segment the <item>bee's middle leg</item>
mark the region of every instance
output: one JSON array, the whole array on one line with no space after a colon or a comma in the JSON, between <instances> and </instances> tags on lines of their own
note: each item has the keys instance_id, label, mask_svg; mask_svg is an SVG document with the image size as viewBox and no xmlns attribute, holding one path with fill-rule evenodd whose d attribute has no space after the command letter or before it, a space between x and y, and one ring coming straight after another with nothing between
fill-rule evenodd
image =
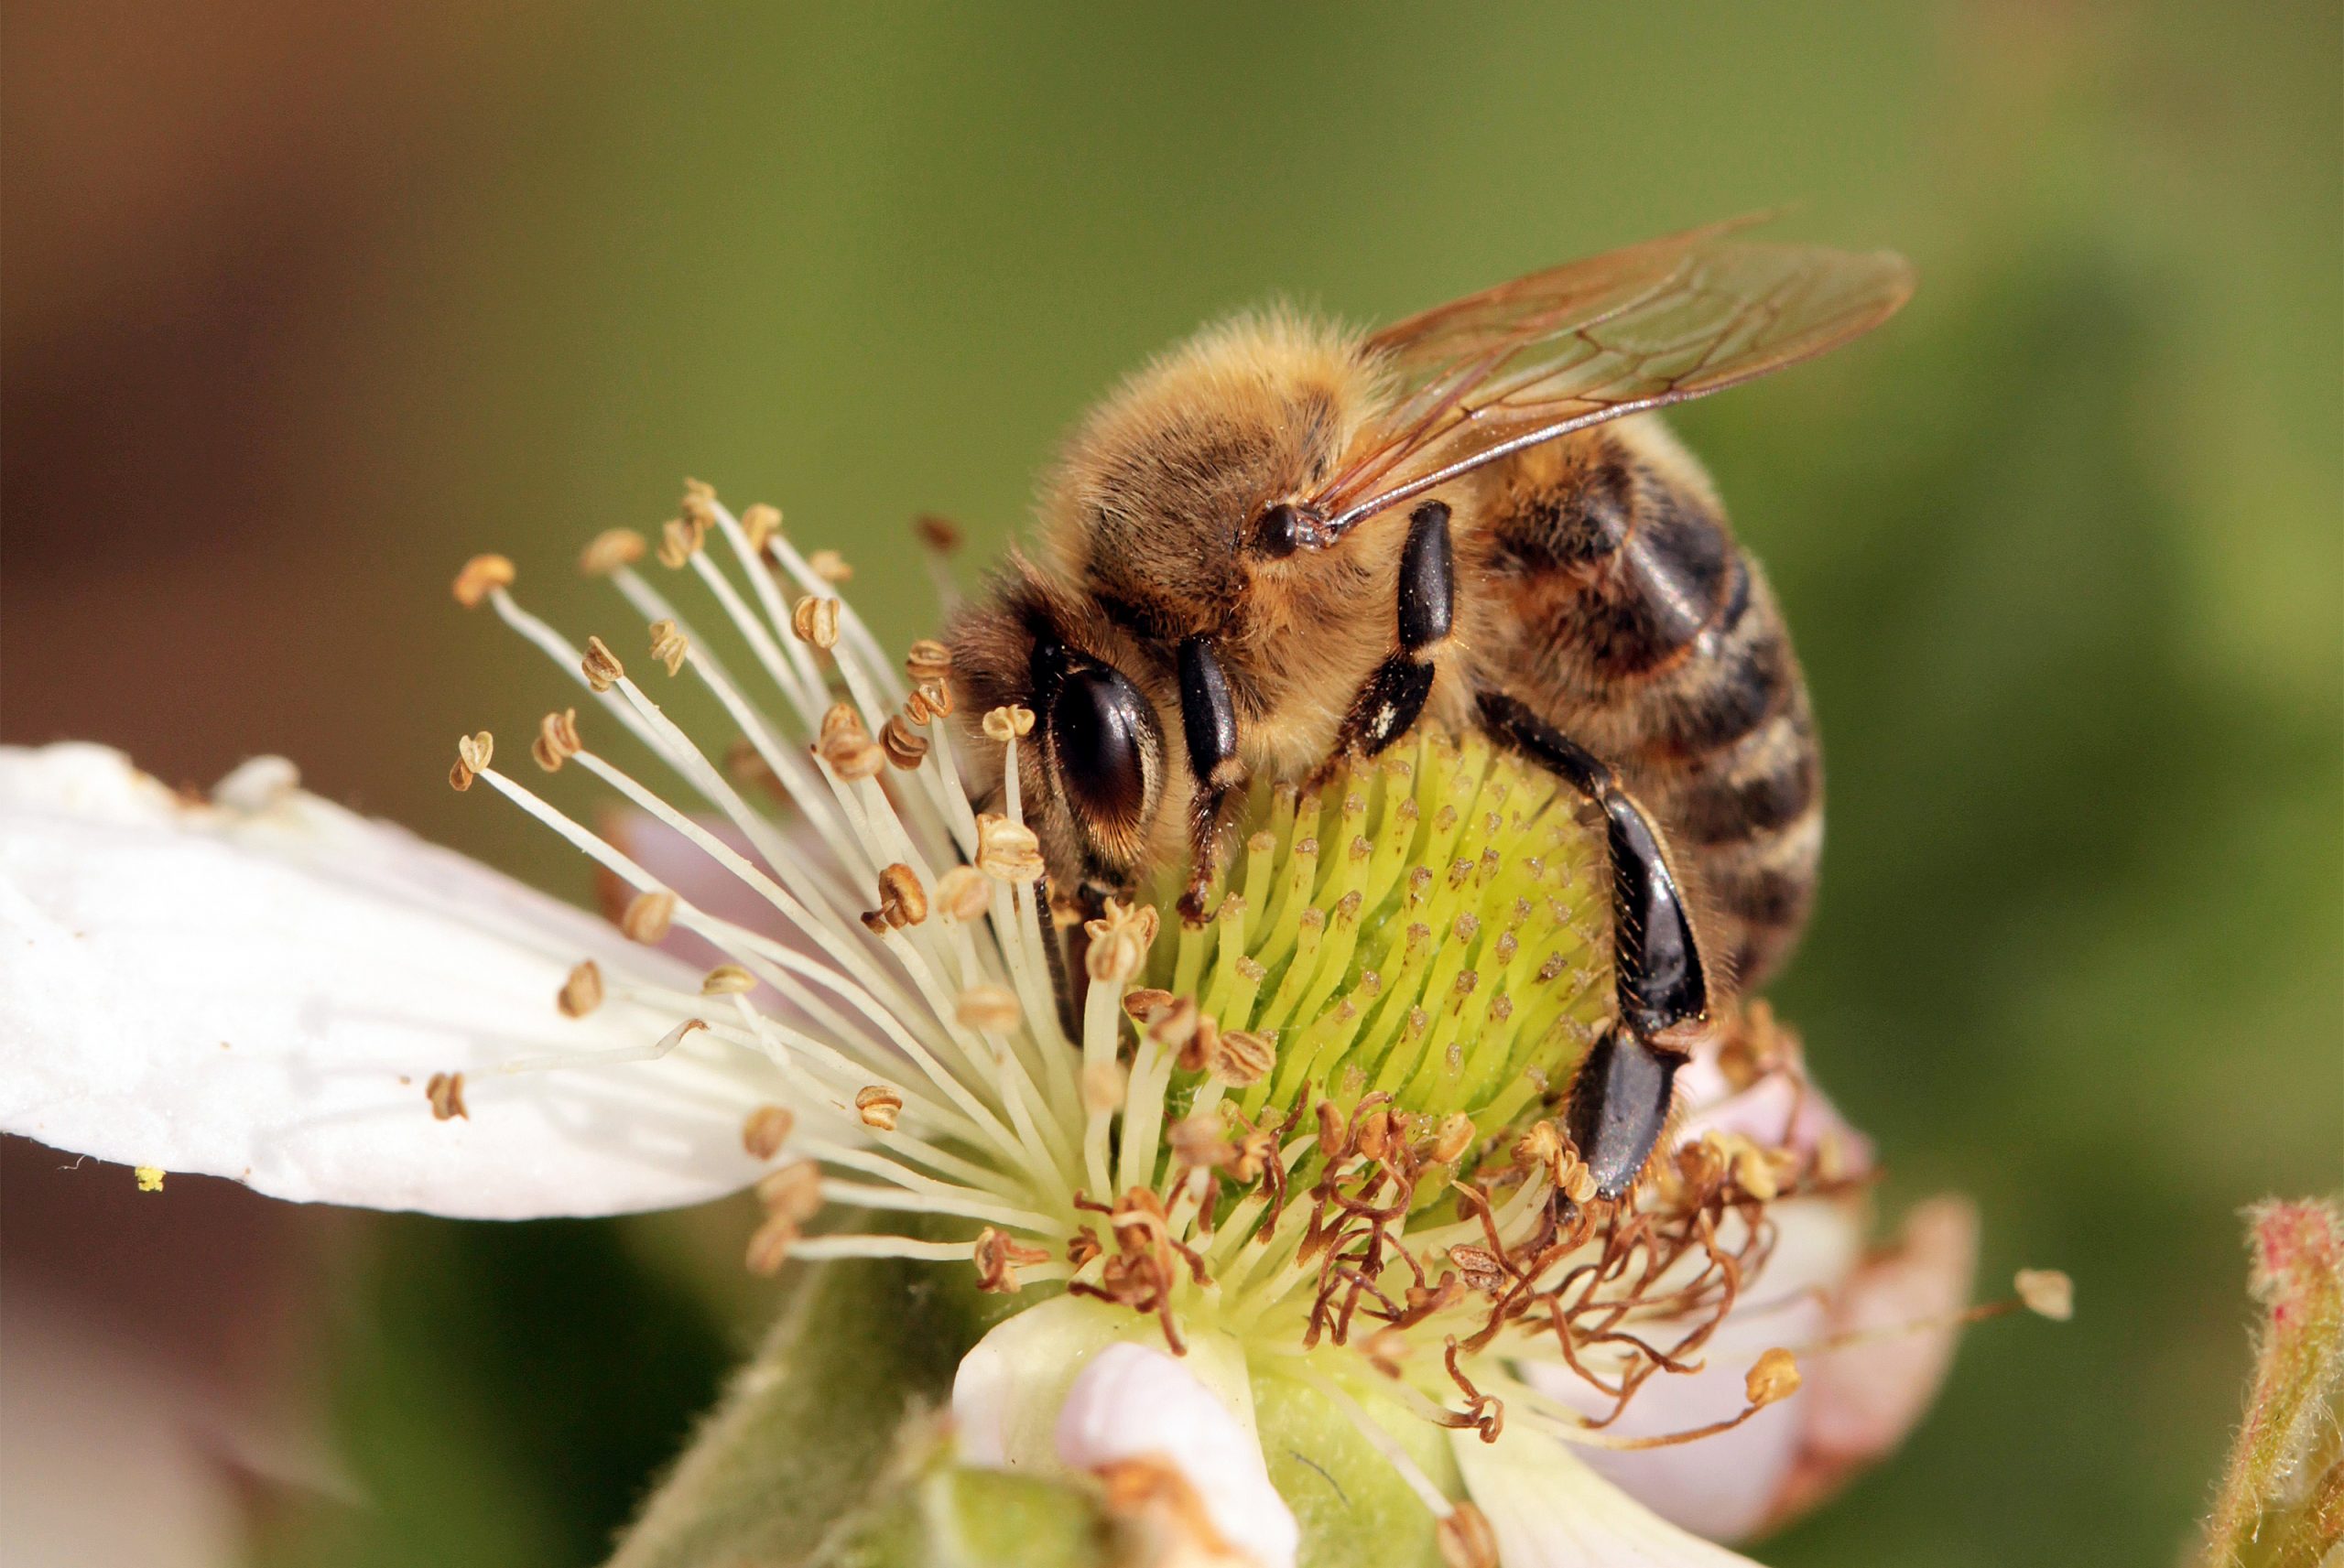
<instances>
[{"instance_id":1,"label":"bee's middle leg","mask_svg":"<svg viewBox=\"0 0 2344 1568\"><path fill-rule=\"evenodd\" d=\"M1353 700L1325 768L1329 772L1350 754L1377 755L1411 729L1422 713L1437 676L1436 650L1450 634L1454 621L1455 575L1449 506L1435 500L1419 504L1413 513L1400 563L1397 606L1397 651L1380 664Z\"/></svg>"},{"instance_id":2,"label":"bee's middle leg","mask_svg":"<svg viewBox=\"0 0 2344 1568\"><path fill-rule=\"evenodd\" d=\"M1662 1136L1672 1104L1674 1076L1687 1056L1680 1044L1685 1026L1705 1022L1709 1006L1707 975L1683 896L1666 862L1658 831L1614 770L1509 696L1488 690L1478 698L1481 722L1493 738L1550 770L1604 812L1612 887L1612 916L1616 1017L1594 1043L1569 1088L1565 1123L1604 1199L1618 1199L1633 1187Z\"/></svg>"}]
</instances>

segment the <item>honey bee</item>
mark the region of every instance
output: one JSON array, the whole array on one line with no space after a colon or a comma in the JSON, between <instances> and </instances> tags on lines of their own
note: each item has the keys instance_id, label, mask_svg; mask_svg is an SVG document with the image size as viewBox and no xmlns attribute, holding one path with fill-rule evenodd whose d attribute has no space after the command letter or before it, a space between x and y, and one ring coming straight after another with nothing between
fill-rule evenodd
<instances>
[{"instance_id":1,"label":"honey bee","mask_svg":"<svg viewBox=\"0 0 2344 1568\"><path fill-rule=\"evenodd\" d=\"M1035 743L1020 749L1021 794L1055 885L1091 907L1188 857L1184 916L1202 918L1232 806L1251 781L1305 782L1344 756L1373 756L1422 721L1484 734L1554 772L1601 815L1611 866L1616 1009L1569 1088L1564 1118L1605 1199L1630 1188L1662 1133L1678 1065L1725 996L1763 983L1797 938L1812 898L1821 842L1821 771L1810 702L1780 613L1757 562L1734 541L1709 479L1652 411L1764 374L1850 341L1883 321L1909 297L1912 273L1900 256L1753 243L1731 222L1529 275L1365 336L1277 309L1212 326L1131 378L1080 424L1044 489L1039 553L1017 557L948 633L967 714L1018 703L1036 714Z\"/></svg>"}]
</instances>

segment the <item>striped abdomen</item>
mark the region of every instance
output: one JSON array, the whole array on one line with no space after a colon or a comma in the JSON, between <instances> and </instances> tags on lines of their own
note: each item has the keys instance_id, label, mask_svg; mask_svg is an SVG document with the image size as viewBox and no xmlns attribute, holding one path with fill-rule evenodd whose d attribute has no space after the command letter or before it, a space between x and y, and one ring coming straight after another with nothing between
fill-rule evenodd
<instances>
[{"instance_id":1,"label":"striped abdomen","mask_svg":"<svg viewBox=\"0 0 2344 1568\"><path fill-rule=\"evenodd\" d=\"M1704 474L1655 421L1625 421L1526 452L1491 478L1481 494L1477 543L1497 592L1479 640L1492 675L1544 718L1616 766L1666 831L1680 871L1692 882L1710 968L1727 989L1749 991L1773 973L1800 934L1813 896L1821 847L1821 769L1809 701L1782 618L1758 566L1733 540Z\"/></svg>"}]
</instances>

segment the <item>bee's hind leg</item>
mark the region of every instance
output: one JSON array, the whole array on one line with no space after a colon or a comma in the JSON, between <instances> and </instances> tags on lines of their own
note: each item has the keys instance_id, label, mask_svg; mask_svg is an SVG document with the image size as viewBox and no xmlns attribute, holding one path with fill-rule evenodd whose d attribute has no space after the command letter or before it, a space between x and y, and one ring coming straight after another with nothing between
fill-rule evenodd
<instances>
[{"instance_id":1,"label":"bee's hind leg","mask_svg":"<svg viewBox=\"0 0 2344 1568\"><path fill-rule=\"evenodd\" d=\"M1415 508L1400 563L1396 625L1398 650L1380 664L1355 697L1321 774L1330 773L1353 753L1374 756L1407 732L1420 717L1435 682L1437 649L1448 639L1453 627L1455 568L1449 528L1450 508L1434 500Z\"/></svg>"},{"instance_id":2,"label":"bee's hind leg","mask_svg":"<svg viewBox=\"0 0 2344 1568\"><path fill-rule=\"evenodd\" d=\"M1675 1073L1687 1057L1678 1039L1708 1018L1708 982L1693 928L1655 827L1612 769L1511 697L1489 690L1479 697L1480 719L1492 737L1551 771L1604 812L1612 885L1612 920L1617 1016L1590 1048L1571 1087L1566 1107L1565 1123L1603 1199L1617 1200L1632 1189L1663 1134L1670 1109Z\"/></svg>"}]
</instances>

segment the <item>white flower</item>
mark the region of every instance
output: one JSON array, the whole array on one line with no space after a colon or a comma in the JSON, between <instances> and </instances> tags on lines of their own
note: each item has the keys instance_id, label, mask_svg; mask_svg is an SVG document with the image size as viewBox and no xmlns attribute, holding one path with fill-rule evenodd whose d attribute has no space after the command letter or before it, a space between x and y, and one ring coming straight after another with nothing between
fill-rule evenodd
<instances>
[{"instance_id":1,"label":"white flower","mask_svg":"<svg viewBox=\"0 0 2344 1568\"><path fill-rule=\"evenodd\" d=\"M749 1261L889 1255L974 1268L987 1290L1064 1281L1067 1292L1010 1318L968 1357L954 1399L966 1458L1098 1473L1213 1551L1286 1564L1313 1509L1254 1436L1260 1390L1383 1456L1455 1562L1733 1562L1675 1525L1740 1536L1894 1444L1933 1388L1951 1331L1864 1341L1889 1300L1942 1325L1967 1290L1967 1212L1937 1210L1931 1245L1884 1263L1860 1260L1861 1146L1805 1078L1795 1044L1756 1016L1687 1069L1680 1138L1635 1207L1582 1212L1584 1173L1539 1108L1603 1006L1583 903L1591 847L1568 813L1540 813L1552 782L1434 738L1318 797L1268 797L1220 916L1206 927L1162 934L1156 909L1111 910L1088 928L1088 990L1069 1039L1013 752L994 816L964 794L957 746L1016 746L1029 719L1003 709L970 741L950 724L949 654L922 643L904 679L765 508L737 518L695 486L660 557L699 585L746 681L636 568L641 540L605 535L585 557L652 626L641 679L599 638L578 649L516 602L508 563L481 557L457 583L571 673L587 715L548 714L529 752L539 769L588 772L635 813L611 838L531 790L487 734L463 738L450 782L493 792L585 853L628 902L617 927L300 791L289 764L250 762L201 801L179 797L98 747L0 752L0 1128L129 1164L226 1175L282 1197L485 1217L603 1214L696 1202L756 1184L767 1209ZM732 754L702 749L646 688L686 675L732 722ZM602 748L624 734L669 777L646 784ZM750 796L769 785L791 799L788 827ZM864 1217L852 1232L812 1224L826 1204ZM1881 1362L1884 1343L1932 1350Z\"/></svg>"}]
</instances>

